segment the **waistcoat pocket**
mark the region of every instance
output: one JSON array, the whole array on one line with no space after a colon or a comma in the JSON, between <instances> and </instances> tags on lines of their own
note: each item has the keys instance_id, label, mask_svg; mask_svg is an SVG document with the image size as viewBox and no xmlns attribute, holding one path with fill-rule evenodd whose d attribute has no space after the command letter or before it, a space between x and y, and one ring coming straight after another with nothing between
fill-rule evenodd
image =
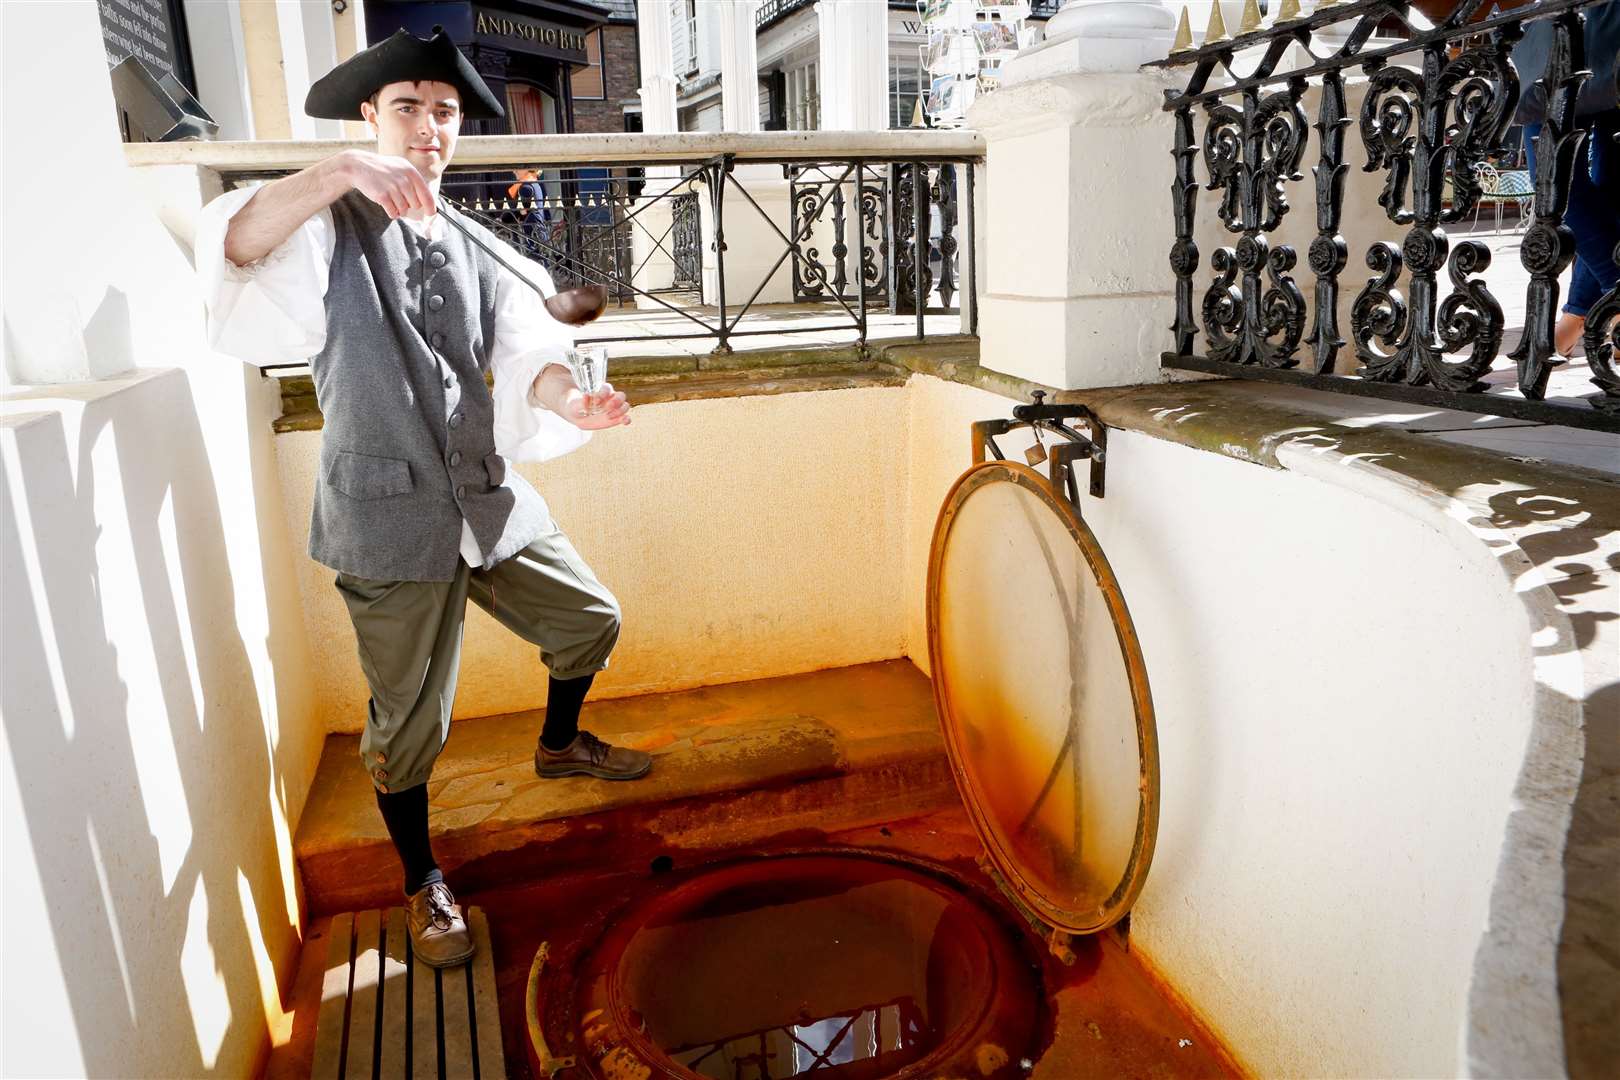
<instances>
[{"instance_id":1,"label":"waistcoat pocket","mask_svg":"<svg viewBox=\"0 0 1620 1080\"><path fill-rule=\"evenodd\" d=\"M497 452L493 452L485 457L484 464L491 488L500 487L505 479L506 471L506 464L504 458Z\"/></svg>"},{"instance_id":2,"label":"waistcoat pocket","mask_svg":"<svg viewBox=\"0 0 1620 1080\"><path fill-rule=\"evenodd\" d=\"M327 482L339 491L355 499L374 499L407 493L414 487L409 464L404 460L362 454L338 450L327 473Z\"/></svg>"}]
</instances>

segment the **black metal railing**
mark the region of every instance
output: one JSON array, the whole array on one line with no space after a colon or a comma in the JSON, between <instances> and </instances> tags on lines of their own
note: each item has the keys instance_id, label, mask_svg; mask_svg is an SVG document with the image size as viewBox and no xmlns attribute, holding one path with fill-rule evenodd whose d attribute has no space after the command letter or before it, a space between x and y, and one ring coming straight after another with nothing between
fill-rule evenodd
<instances>
[{"instance_id":1,"label":"black metal railing","mask_svg":"<svg viewBox=\"0 0 1620 1080\"><path fill-rule=\"evenodd\" d=\"M959 279L958 202L956 194L967 167L951 163L910 163L885 166L863 165L859 184L833 174L837 171L821 165L789 166L791 220L794 234L804 233L793 254L793 296L799 302L823 301L836 297L852 299L856 287L865 290L867 301L900 312L955 313ZM919 231L916 192L924 191L924 225ZM921 279L914 270L922 265Z\"/></svg>"},{"instance_id":2,"label":"black metal railing","mask_svg":"<svg viewBox=\"0 0 1620 1080\"><path fill-rule=\"evenodd\" d=\"M557 287L602 284L615 304L665 316L665 324L651 329L634 319L635 333L616 334L612 318L595 324L581 342L714 338L716 353L731 352L733 338L756 334L809 334L852 330L858 344L867 341L871 316L881 311L914 319L915 335L925 337L925 315L961 312L959 283L969 269L973 168L983 157L946 155L915 159L865 153L835 158L718 155L704 160L570 161L568 165L483 159L475 165L448 171L440 195L548 271ZM789 186L786 213L770 212L735 173L738 164L775 166ZM751 239L747 268L728 264L728 228L735 233L739 213L754 219L753 237L766 236L767 250ZM221 168L227 188L245 180L278 178L292 169ZM769 304L817 304L824 318L771 319ZM533 182L517 179L514 170L539 174Z\"/></svg>"},{"instance_id":3,"label":"black metal railing","mask_svg":"<svg viewBox=\"0 0 1620 1080\"><path fill-rule=\"evenodd\" d=\"M1583 11L1603 0L1546 0L1505 11L1491 10L1492 0L1464 0L1446 21L1428 30L1407 22L1408 3L1358 0L1172 55L1155 66L1193 69L1184 89L1167 93L1165 108L1174 114L1173 244L1169 258L1176 281L1173 351L1164 354L1165 366L1583 427L1620 430L1620 379L1613 365L1620 329L1604 330L1620 306L1619 286L1588 313L1586 351L1595 395L1579 400L1547 399L1549 375L1562 362L1553 345L1560 276L1574 257L1573 235L1562 219L1591 119L1576 116L1576 95L1589 74L1583 54ZM1539 85L1547 99L1546 118L1535 144L1534 218L1519 247L1527 275L1524 331L1505 359L1498 356L1510 328L1485 276L1493 252L1477 239L1454 240L1444 227L1465 220L1481 196L1476 170L1503 147L1523 89L1509 54L1530 21L1552 20L1553 48ZM1408 228L1400 244L1375 242L1363 254L1372 274L1356 293L1345 342L1338 309L1350 249L1340 230L1345 194L1347 130L1356 121L1365 169L1385 175L1378 202L1391 224ZM1290 209L1289 184L1300 182L1312 130L1317 138L1314 183L1316 236L1308 245L1309 297L1293 274L1298 254L1292 245L1270 243ZM1215 217L1236 242L1210 253L1211 278L1198 297L1200 253L1194 235L1201 186L1220 195ZM1368 48L1374 30L1391 19L1406 24L1407 39ZM1347 73L1358 68L1369 77L1356 116L1347 107ZM1308 117L1301 99L1313 82L1321 88L1316 117ZM1511 360L1517 385L1499 386L1489 375ZM1296 43L1306 59L1281 70ZM1322 31L1339 28L1325 44Z\"/></svg>"},{"instance_id":4,"label":"black metal railing","mask_svg":"<svg viewBox=\"0 0 1620 1080\"><path fill-rule=\"evenodd\" d=\"M557 287L564 288L590 283L607 284L611 299L623 305L635 297L625 283L631 278L634 257L629 215L645 181L622 170L580 169L550 172L532 183L490 181L484 173L451 173L441 185L441 194L474 216L527 257L546 265ZM681 283L672 280L666 288L681 289Z\"/></svg>"},{"instance_id":5,"label":"black metal railing","mask_svg":"<svg viewBox=\"0 0 1620 1080\"><path fill-rule=\"evenodd\" d=\"M756 32L763 30L801 8L812 6L816 0L762 0L756 11Z\"/></svg>"}]
</instances>

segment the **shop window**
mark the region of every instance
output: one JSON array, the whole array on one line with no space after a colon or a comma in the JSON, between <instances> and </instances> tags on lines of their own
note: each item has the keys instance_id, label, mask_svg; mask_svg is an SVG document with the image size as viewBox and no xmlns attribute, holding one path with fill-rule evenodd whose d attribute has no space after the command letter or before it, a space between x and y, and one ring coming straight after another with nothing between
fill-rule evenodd
<instances>
[{"instance_id":1,"label":"shop window","mask_svg":"<svg viewBox=\"0 0 1620 1080\"><path fill-rule=\"evenodd\" d=\"M583 99L600 100L605 99L605 75L603 63L603 30L599 28L586 37L587 66L574 69L571 75L573 97L577 100Z\"/></svg>"}]
</instances>

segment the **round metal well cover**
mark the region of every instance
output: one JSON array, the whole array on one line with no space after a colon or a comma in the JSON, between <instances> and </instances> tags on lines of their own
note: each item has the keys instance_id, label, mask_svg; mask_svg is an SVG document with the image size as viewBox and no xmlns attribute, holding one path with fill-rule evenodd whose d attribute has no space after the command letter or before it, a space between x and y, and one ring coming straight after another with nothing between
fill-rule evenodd
<instances>
[{"instance_id":1,"label":"round metal well cover","mask_svg":"<svg viewBox=\"0 0 1620 1080\"><path fill-rule=\"evenodd\" d=\"M1115 923L1133 904L1151 863L1158 818L1158 760L1154 716L1143 659L1118 583L1095 537L1073 508L1036 472L1020 464L992 460L973 466L954 484L937 518L931 550L927 593L929 649L934 692L957 785L993 863L1027 907L1055 928L1072 933L1093 933Z\"/></svg>"}]
</instances>

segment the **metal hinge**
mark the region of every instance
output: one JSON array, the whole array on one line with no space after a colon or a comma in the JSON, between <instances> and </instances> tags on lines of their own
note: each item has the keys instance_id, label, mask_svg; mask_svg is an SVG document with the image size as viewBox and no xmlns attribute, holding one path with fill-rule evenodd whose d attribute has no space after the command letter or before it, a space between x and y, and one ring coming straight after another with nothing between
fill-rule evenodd
<instances>
[{"instance_id":1,"label":"metal hinge","mask_svg":"<svg viewBox=\"0 0 1620 1080\"><path fill-rule=\"evenodd\" d=\"M1041 452L1031 457L1031 465L1038 464L1043 458L1048 464L1049 482L1053 490L1067 498L1078 510L1080 503L1072 465L1079 460L1090 460L1089 494L1096 498L1104 497L1107 438L1107 428L1089 407L1078 404L1046 404L1044 390L1034 390L1031 403L1014 406L1012 419L980 421L973 424L973 463L985 461L986 450L997 461L1007 460L995 441L996 437L1027 426L1035 431ZM1047 452L1039 440L1042 433L1057 435L1064 441ZM1087 435L1075 430L1069 423L1081 422L1088 430Z\"/></svg>"}]
</instances>

